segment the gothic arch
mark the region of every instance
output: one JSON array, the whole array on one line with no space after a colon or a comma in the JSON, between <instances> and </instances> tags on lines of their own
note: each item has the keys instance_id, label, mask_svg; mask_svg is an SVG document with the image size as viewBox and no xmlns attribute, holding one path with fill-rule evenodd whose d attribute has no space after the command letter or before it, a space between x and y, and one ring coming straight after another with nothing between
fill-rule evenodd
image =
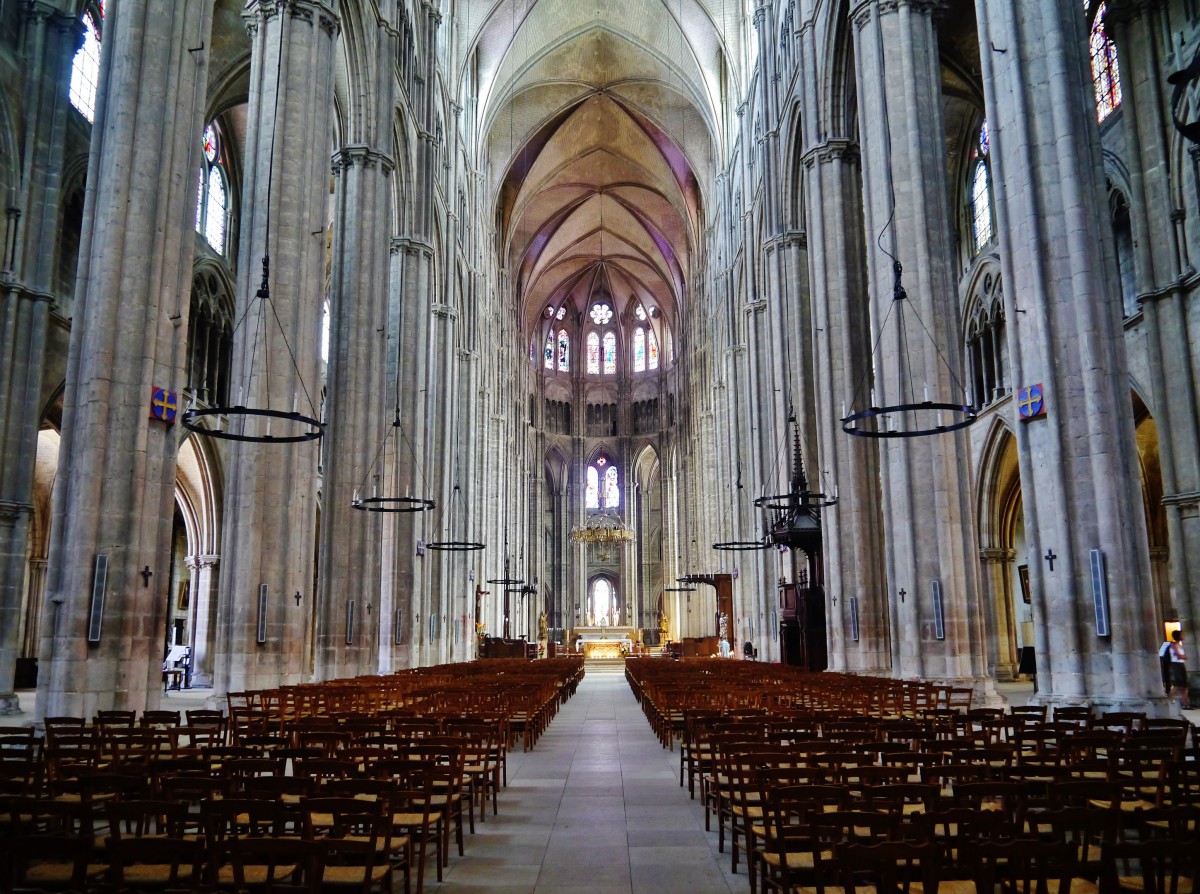
<instances>
[{"instance_id":1,"label":"gothic arch","mask_svg":"<svg viewBox=\"0 0 1200 894\"><path fill-rule=\"evenodd\" d=\"M553 494L561 494L566 485L569 463L561 451L556 447L550 447L546 454L544 463L547 482Z\"/></svg>"},{"instance_id":2,"label":"gothic arch","mask_svg":"<svg viewBox=\"0 0 1200 894\"><path fill-rule=\"evenodd\" d=\"M657 452L653 446L647 443L635 452L632 468L634 479L644 491L660 476L661 468Z\"/></svg>"},{"instance_id":3,"label":"gothic arch","mask_svg":"<svg viewBox=\"0 0 1200 894\"><path fill-rule=\"evenodd\" d=\"M991 672L1001 679L1012 679L1016 672L1022 646L1033 646L1032 623L1032 604L1024 601L1030 585L1026 560L1020 474L1017 457L1016 437L1006 423L996 414L984 443L976 492L976 508L980 547L979 553L985 612L984 625L988 641L988 660Z\"/></svg>"}]
</instances>

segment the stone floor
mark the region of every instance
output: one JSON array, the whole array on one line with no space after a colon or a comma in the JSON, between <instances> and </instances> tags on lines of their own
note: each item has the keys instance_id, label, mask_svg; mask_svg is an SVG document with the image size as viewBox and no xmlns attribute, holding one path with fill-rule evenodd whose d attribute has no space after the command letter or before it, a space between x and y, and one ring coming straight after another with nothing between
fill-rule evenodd
<instances>
[{"instance_id":1,"label":"stone floor","mask_svg":"<svg viewBox=\"0 0 1200 894\"><path fill-rule=\"evenodd\" d=\"M729 854L718 854L716 833L705 834L703 810L678 783L678 751L668 752L656 741L621 672L589 670L575 697L567 702L531 753L511 753L508 787L500 792L500 815L488 818L467 841L464 858L453 857L443 884L426 885L430 894L555 894L623 894L727 894L749 890L743 866L738 876L729 875Z\"/></svg>"}]
</instances>

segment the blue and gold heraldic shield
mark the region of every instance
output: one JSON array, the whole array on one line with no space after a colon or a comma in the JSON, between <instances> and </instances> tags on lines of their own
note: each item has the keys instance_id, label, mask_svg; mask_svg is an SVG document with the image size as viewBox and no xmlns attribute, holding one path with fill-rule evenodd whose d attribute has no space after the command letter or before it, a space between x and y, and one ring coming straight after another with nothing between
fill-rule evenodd
<instances>
[{"instance_id":1,"label":"blue and gold heraldic shield","mask_svg":"<svg viewBox=\"0 0 1200 894\"><path fill-rule=\"evenodd\" d=\"M1018 393L1017 403L1019 418L1024 422L1045 416L1046 411L1043 387L1041 383L1023 387Z\"/></svg>"},{"instance_id":2,"label":"blue and gold heraldic shield","mask_svg":"<svg viewBox=\"0 0 1200 894\"><path fill-rule=\"evenodd\" d=\"M156 387L152 389L150 412L151 418L161 421L169 425L175 422L178 409L178 393L161 388Z\"/></svg>"}]
</instances>

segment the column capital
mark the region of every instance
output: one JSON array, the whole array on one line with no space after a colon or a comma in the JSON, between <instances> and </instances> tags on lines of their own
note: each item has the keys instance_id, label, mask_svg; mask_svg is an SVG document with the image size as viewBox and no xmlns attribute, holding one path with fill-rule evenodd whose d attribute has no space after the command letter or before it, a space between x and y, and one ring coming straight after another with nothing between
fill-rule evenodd
<instances>
[{"instance_id":1,"label":"column capital","mask_svg":"<svg viewBox=\"0 0 1200 894\"><path fill-rule=\"evenodd\" d=\"M877 7L880 16L897 13L900 9L908 9L920 14L935 15L946 10L946 0L877 0L860 0L851 8L850 16L852 20L859 29L864 28L870 18L871 11Z\"/></svg>"},{"instance_id":2,"label":"column capital","mask_svg":"<svg viewBox=\"0 0 1200 894\"><path fill-rule=\"evenodd\" d=\"M333 8L319 0L250 0L242 15L248 32L252 36L256 33L260 24L280 15L285 9L292 19L318 25L329 37L336 37L340 30L340 18Z\"/></svg>"},{"instance_id":3,"label":"column capital","mask_svg":"<svg viewBox=\"0 0 1200 894\"><path fill-rule=\"evenodd\" d=\"M22 516L31 515L34 510L34 506L30 503L0 500L0 524L11 526L17 522Z\"/></svg>"},{"instance_id":4,"label":"column capital","mask_svg":"<svg viewBox=\"0 0 1200 894\"><path fill-rule=\"evenodd\" d=\"M1161 500L1163 506L1195 507L1200 506L1200 490L1180 493L1170 494L1164 494Z\"/></svg>"},{"instance_id":5,"label":"column capital","mask_svg":"<svg viewBox=\"0 0 1200 894\"><path fill-rule=\"evenodd\" d=\"M390 176L395 167L395 163L391 156L381 151L362 145L343 146L334 152L331 159L332 174L337 177L342 171L357 164L365 168L370 169L379 166L385 177Z\"/></svg>"},{"instance_id":6,"label":"column capital","mask_svg":"<svg viewBox=\"0 0 1200 894\"><path fill-rule=\"evenodd\" d=\"M764 298L759 298L755 300L747 302L744 306L744 312L748 315L756 313L761 313L765 311L767 307L767 300Z\"/></svg>"},{"instance_id":7,"label":"column capital","mask_svg":"<svg viewBox=\"0 0 1200 894\"><path fill-rule=\"evenodd\" d=\"M1011 549L1000 547L984 547L979 549L979 558L982 564L1000 564L1011 561L1015 558L1015 551Z\"/></svg>"},{"instance_id":8,"label":"column capital","mask_svg":"<svg viewBox=\"0 0 1200 894\"><path fill-rule=\"evenodd\" d=\"M458 313L452 305L443 303L435 303L432 307L433 314L437 317L454 321L458 319Z\"/></svg>"},{"instance_id":9,"label":"column capital","mask_svg":"<svg viewBox=\"0 0 1200 894\"><path fill-rule=\"evenodd\" d=\"M390 248L391 254L398 254L402 252L408 254L422 254L430 260L433 256L433 249L431 244L423 240L411 237L397 236L392 239Z\"/></svg>"},{"instance_id":10,"label":"column capital","mask_svg":"<svg viewBox=\"0 0 1200 894\"><path fill-rule=\"evenodd\" d=\"M825 164L836 162L858 163L861 159L858 143L846 139L828 139L811 147L802 153L801 160L805 167L811 169L816 163Z\"/></svg>"}]
</instances>

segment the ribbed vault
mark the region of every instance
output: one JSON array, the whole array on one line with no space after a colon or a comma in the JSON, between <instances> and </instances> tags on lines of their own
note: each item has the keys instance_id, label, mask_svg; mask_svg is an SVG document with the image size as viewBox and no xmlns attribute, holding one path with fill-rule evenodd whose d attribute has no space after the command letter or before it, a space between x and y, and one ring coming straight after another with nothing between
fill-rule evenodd
<instances>
[{"instance_id":1,"label":"ribbed vault","mask_svg":"<svg viewBox=\"0 0 1200 894\"><path fill-rule=\"evenodd\" d=\"M475 110L488 162L486 182L495 210L502 263L510 273L523 331L531 333L547 310L564 306L580 316L597 295L611 300L620 314L634 301L661 311L666 325L676 329L704 225L702 184L714 184L721 161L722 130L733 71L727 61L727 43L719 7L728 5L732 24L737 0L718 1L718 14L694 0L616 0L599 5L569 0L527 0L490 6L478 27L463 29L464 83L473 82L479 99Z\"/></svg>"}]
</instances>

